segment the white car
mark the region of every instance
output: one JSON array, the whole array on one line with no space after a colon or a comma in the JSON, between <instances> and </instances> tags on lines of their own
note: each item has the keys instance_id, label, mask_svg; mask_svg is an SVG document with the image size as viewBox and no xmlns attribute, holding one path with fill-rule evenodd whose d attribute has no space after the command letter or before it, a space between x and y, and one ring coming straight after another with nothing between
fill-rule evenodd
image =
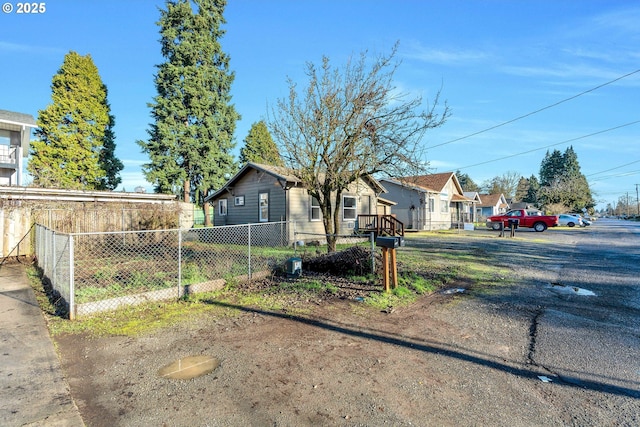
<instances>
[{"instance_id":1,"label":"white car","mask_svg":"<svg viewBox=\"0 0 640 427\"><path fill-rule=\"evenodd\" d=\"M559 226L564 226L573 227L577 225L581 227L585 226L585 225L582 220L582 218L575 216L567 214L560 214L559 217L559 223L558 221Z\"/></svg>"}]
</instances>

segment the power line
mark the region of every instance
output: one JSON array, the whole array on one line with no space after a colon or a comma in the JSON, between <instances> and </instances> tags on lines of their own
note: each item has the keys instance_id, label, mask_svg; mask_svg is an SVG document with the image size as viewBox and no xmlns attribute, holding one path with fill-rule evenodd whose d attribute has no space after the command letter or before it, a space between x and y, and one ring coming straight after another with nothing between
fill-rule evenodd
<instances>
[{"instance_id":1,"label":"power line","mask_svg":"<svg viewBox=\"0 0 640 427\"><path fill-rule=\"evenodd\" d=\"M632 176L640 173L640 170L635 170L631 171L623 172L617 174L602 176L603 177L598 177L594 179L590 179L590 182L596 182L611 178L617 178L621 177Z\"/></svg>"},{"instance_id":2,"label":"power line","mask_svg":"<svg viewBox=\"0 0 640 427\"><path fill-rule=\"evenodd\" d=\"M634 161L621 165L602 171L594 173L587 175L584 176L586 177L596 175L607 172L622 168L640 162L640 160L635 160L637 161Z\"/></svg>"},{"instance_id":3,"label":"power line","mask_svg":"<svg viewBox=\"0 0 640 427\"><path fill-rule=\"evenodd\" d=\"M537 148L515 154L479 163L459 168L460 170L482 165L526 154L548 148L555 146L572 142L618 129L640 123L640 119L632 122L621 125L600 131L574 138L570 139L560 142Z\"/></svg>"},{"instance_id":4,"label":"power line","mask_svg":"<svg viewBox=\"0 0 640 427\"><path fill-rule=\"evenodd\" d=\"M640 72L640 68L634 71L602 84L582 92L578 94L562 100L542 108L507 121L480 131L442 143L427 147L425 148L433 148L442 146L465 139L478 135L514 122L530 116L559 105L596 90L630 76Z\"/></svg>"}]
</instances>

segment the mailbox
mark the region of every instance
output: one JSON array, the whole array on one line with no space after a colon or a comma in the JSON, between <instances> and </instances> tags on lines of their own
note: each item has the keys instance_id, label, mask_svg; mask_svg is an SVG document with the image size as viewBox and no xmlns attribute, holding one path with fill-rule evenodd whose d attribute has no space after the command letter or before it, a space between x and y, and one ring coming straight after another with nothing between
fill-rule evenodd
<instances>
[{"instance_id":1,"label":"mailbox","mask_svg":"<svg viewBox=\"0 0 640 427\"><path fill-rule=\"evenodd\" d=\"M518 228L519 224L519 219L508 219L509 227L512 228Z\"/></svg>"},{"instance_id":2,"label":"mailbox","mask_svg":"<svg viewBox=\"0 0 640 427\"><path fill-rule=\"evenodd\" d=\"M286 272L288 277L300 277L302 272L302 260L299 258L294 257L287 260L286 265Z\"/></svg>"},{"instance_id":3,"label":"mailbox","mask_svg":"<svg viewBox=\"0 0 640 427\"><path fill-rule=\"evenodd\" d=\"M395 237L377 237L376 240L376 245L380 247L387 248L398 248L400 245L400 239Z\"/></svg>"}]
</instances>

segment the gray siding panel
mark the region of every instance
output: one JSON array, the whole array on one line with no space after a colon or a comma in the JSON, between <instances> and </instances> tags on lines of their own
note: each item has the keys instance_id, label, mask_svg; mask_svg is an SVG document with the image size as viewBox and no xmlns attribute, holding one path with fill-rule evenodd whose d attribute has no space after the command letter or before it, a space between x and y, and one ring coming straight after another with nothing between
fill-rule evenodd
<instances>
[{"instance_id":1,"label":"gray siding panel","mask_svg":"<svg viewBox=\"0 0 640 427\"><path fill-rule=\"evenodd\" d=\"M226 196L222 195L220 198L213 200L216 211L216 218L215 225L228 225L252 223L259 223L259 193L269 193L269 221L279 221L285 218L286 197L285 192L275 178L265 174L258 174L253 171L251 171L242 177ZM221 218L217 215L218 201L221 198L227 198L228 202L227 214L227 218ZM244 206L235 206L234 200L236 196L244 196Z\"/></svg>"}]
</instances>

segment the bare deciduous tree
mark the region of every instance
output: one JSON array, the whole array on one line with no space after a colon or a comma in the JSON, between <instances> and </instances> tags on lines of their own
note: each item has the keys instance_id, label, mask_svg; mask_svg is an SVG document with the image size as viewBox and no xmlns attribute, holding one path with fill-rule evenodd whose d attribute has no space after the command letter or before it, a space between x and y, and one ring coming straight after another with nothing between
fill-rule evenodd
<instances>
[{"instance_id":1,"label":"bare deciduous tree","mask_svg":"<svg viewBox=\"0 0 640 427\"><path fill-rule=\"evenodd\" d=\"M397 43L389 55L380 55L371 62L365 51L356 59L351 58L343 69L332 67L328 57L323 57L320 69L310 62L306 66L306 74L309 79L308 86L299 93L296 83L289 79L289 97L278 100L269 118L271 132L280 148L283 159L291 174L297 177L319 203L330 252L335 250L335 234L339 227L341 193L360 178L376 174L395 176L419 175L425 172L427 164L423 154L423 138L426 131L443 125L450 114L446 101L438 114L440 90L436 93L434 101L423 110L422 97L409 98L407 94L399 93L393 85L394 74L400 64L394 60L397 53Z\"/></svg>"}]
</instances>

